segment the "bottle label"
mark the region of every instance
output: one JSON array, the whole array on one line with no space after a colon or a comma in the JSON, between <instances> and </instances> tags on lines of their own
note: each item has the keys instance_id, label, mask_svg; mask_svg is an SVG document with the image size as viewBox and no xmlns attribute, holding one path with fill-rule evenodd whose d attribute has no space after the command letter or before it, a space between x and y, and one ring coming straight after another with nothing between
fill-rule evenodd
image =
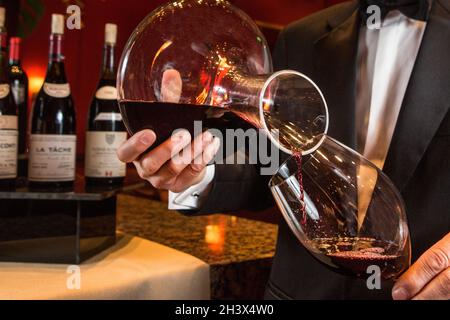
<instances>
[{"instance_id":1,"label":"bottle label","mask_svg":"<svg viewBox=\"0 0 450 320\"><path fill-rule=\"evenodd\" d=\"M14 97L14 99L17 105L24 103L25 99L25 87L24 85L17 82L14 82L11 87L11 90Z\"/></svg>"},{"instance_id":2,"label":"bottle label","mask_svg":"<svg viewBox=\"0 0 450 320\"><path fill-rule=\"evenodd\" d=\"M52 181L71 181L75 180L76 150L76 135L58 135L32 134L30 137L29 181L43 182Z\"/></svg>"},{"instance_id":3,"label":"bottle label","mask_svg":"<svg viewBox=\"0 0 450 320\"><path fill-rule=\"evenodd\" d=\"M18 121L17 116L0 116L0 179L13 179L17 177L17 170L18 136Z\"/></svg>"},{"instance_id":4,"label":"bottle label","mask_svg":"<svg viewBox=\"0 0 450 320\"><path fill-rule=\"evenodd\" d=\"M0 84L0 99L2 99L6 97L6 95L7 97L10 91L10 87L9 84Z\"/></svg>"},{"instance_id":5,"label":"bottle label","mask_svg":"<svg viewBox=\"0 0 450 320\"><path fill-rule=\"evenodd\" d=\"M48 83L44 83L43 88L44 92L48 95L55 98L64 98L69 96L71 92L69 83L61 84Z\"/></svg>"},{"instance_id":6,"label":"bottle label","mask_svg":"<svg viewBox=\"0 0 450 320\"><path fill-rule=\"evenodd\" d=\"M12 115L0 115L0 129L6 129L17 130L18 128L18 116Z\"/></svg>"},{"instance_id":7,"label":"bottle label","mask_svg":"<svg viewBox=\"0 0 450 320\"><path fill-rule=\"evenodd\" d=\"M117 100L117 90L115 87L111 86L104 86L100 88L99 88L96 93L95 96L97 99L104 100Z\"/></svg>"},{"instance_id":8,"label":"bottle label","mask_svg":"<svg viewBox=\"0 0 450 320\"><path fill-rule=\"evenodd\" d=\"M88 131L86 136L85 175L88 177L96 177L100 178L105 177L124 177L126 173L126 164L119 160L116 153L118 148L127 138L127 132L110 132Z\"/></svg>"},{"instance_id":9,"label":"bottle label","mask_svg":"<svg viewBox=\"0 0 450 320\"><path fill-rule=\"evenodd\" d=\"M118 121L122 121L122 117L120 113L110 112L111 113L102 112L100 113L98 113L94 120L95 121L113 121L111 122Z\"/></svg>"}]
</instances>

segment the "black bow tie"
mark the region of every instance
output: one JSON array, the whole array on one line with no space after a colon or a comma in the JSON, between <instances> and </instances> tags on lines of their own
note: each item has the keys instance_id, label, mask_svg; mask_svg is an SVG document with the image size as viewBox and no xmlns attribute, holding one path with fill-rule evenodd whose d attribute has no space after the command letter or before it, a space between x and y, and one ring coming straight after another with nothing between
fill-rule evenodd
<instances>
[{"instance_id":1,"label":"black bow tie","mask_svg":"<svg viewBox=\"0 0 450 320\"><path fill-rule=\"evenodd\" d=\"M360 11L364 21L368 19L372 13L367 13L367 8L372 5L376 5L380 7L381 13L381 18L384 19L388 13L392 10L399 10L403 14L408 17L417 20L426 21L428 20L429 6L429 0L360 0Z\"/></svg>"}]
</instances>

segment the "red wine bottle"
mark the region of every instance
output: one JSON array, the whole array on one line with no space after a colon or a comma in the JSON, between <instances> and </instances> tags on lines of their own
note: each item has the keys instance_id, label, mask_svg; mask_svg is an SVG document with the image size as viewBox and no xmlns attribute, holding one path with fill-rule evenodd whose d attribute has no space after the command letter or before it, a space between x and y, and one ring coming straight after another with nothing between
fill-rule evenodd
<instances>
[{"instance_id":1,"label":"red wine bottle","mask_svg":"<svg viewBox=\"0 0 450 320\"><path fill-rule=\"evenodd\" d=\"M19 130L18 161L18 177L27 177L27 160L28 160L26 144L27 130L28 95L28 78L26 73L22 67L20 59L20 54L21 38L17 37L10 38L9 53L9 73L10 85L13 96L18 109L18 126Z\"/></svg>"},{"instance_id":2,"label":"red wine bottle","mask_svg":"<svg viewBox=\"0 0 450 320\"><path fill-rule=\"evenodd\" d=\"M85 163L85 173L87 186L114 186L122 184L126 173L126 165L118 159L116 154L117 148L127 139L127 133L122 120L117 100L115 58L114 54L117 35L117 26L114 24L106 24L105 29L105 41L103 51L103 58L101 75L99 83L88 113L88 120L86 138Z\"/></svg>"},{"instance_id":3,"label":"red wine bottle","mask_svg":"<svg viewBox=\"0 0 450 320\"><path fill-rule=\"evenodd\" d=\"M6 46L7 37L4 25L5 9L0 7L0 43L1 47L0 52L0 189L13 189L15 186L15 181L17 177L18 136L18 121L17 108L10 87L9 70Z\"/></svg>"},{"instance_id":4,"label":"red wine bottle","mask_svg":"<svg viewBox=\"0 0 450 320\"><path fill-rule=\"evenodd\" d=\"M72 188L75 178L76 150L76 124L75 109L69 84L65 74L63 49L64 15L52 14L52 32L50 36L50 47L48 67L44 83L38 94L32 110L30 144L30 154L28 176L30 188L37 189L64 191Z\"/></svg>"}]
</instances>

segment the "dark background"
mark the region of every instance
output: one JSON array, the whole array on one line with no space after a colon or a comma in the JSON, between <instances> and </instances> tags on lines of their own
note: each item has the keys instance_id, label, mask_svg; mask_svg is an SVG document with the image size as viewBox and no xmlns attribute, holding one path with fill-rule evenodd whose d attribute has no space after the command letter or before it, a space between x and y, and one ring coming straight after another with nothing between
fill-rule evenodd
<instances>
[{"instance_id":1,"label":"dark background","mask_svg":"<svg viewBox=\"0 0 450 320\"><path fill-rule=\"evenodd\" d=\"M159 5L167 1L161 0L4 0L0 1L7 9L7 28L11 35L25 35L22 52L22 58L23 66L30 79L30 95L37 92L42 84L46 69L48 52L48 39L52 13L60 13L65 14L67 6L73 4L79 5L82 10L82 22L83 26L81 30L66 30L65 37L66 72L70 83L77 110L78 155L84 152L84 134L86 122L86 113L98 81L104 35L104 24L109 22L118 24L119 30L117 52L118 61L123 47L132 31L145 16ZM343 0L230 0L258 22L272 46L280 29L291 22Z\"/></svg>"}]
</instances>

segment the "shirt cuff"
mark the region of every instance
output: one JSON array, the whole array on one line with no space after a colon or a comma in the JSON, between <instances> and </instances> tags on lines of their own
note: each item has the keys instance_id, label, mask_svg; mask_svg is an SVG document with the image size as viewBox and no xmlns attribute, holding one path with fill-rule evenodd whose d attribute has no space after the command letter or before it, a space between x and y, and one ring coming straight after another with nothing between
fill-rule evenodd
<instances>
[{"instance_id":1,"label":"shirt cuff","mask_svg":"<svg viewBox=\"0 0 450 320\"><path fill-rule=\"evenodd\" d=\"M208 165L206 168L206 173L203 179L197 184L190 187L186 190L179 193L169 192L168 203L168 210L196 210L200 209L205 202L212 187L214 177L215 173L215 165Z\"/></svg>"}]
</instances>

